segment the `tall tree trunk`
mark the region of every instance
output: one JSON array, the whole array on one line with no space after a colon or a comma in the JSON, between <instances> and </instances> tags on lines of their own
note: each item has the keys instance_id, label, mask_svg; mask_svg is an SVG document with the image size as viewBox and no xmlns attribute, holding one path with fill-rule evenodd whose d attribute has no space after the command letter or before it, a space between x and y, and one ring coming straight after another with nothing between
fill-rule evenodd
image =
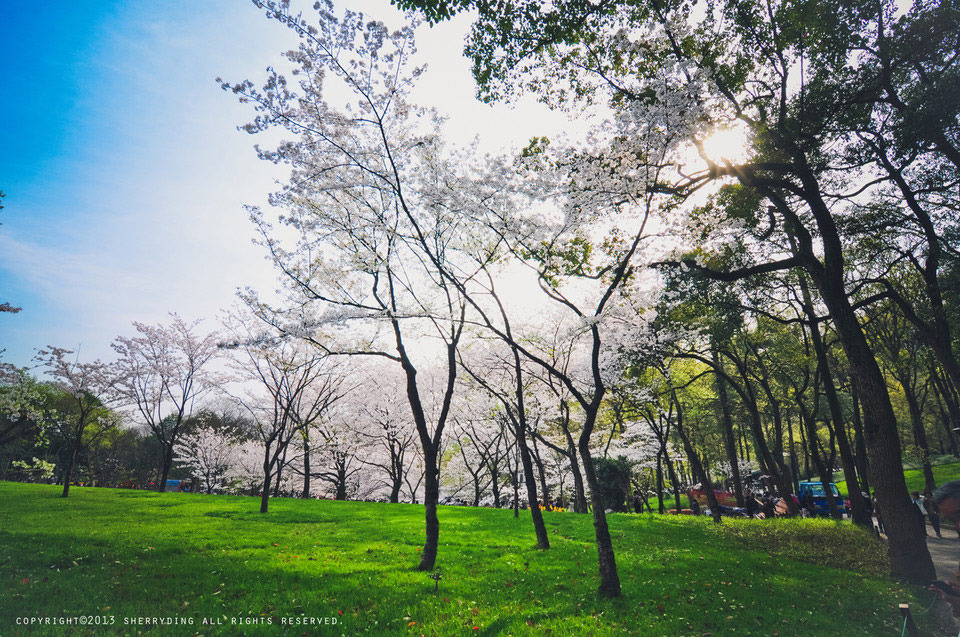
<instances>
[{"instance_id":1,"label":"tall tree trunk","mask_svg":"<svg viewBox=\"0 0 960 637\"><path fill-rule=\"evenodd\" d=\"M173 445L172 444L163 443L162 462L162 470L158 492L165 492L169 473L171 469L173 457Z\"/></svg>"},{"instance_id":2,"label":"tall tree trunk","mask_svg":"<svg viewBox=\"0 0 960 637\"><path fill-rule=\"evenodd\" d=\"M819 475L819 479L829 508L831 517L835 519L841 519L841 514L838 508L830 486L831 480L831 473L824 462L821 454L817 447L817 440L816 423L813 414L808 412L802 404L802 399L798 395L797 402L800 408L801 423L806 430L806 435L814 464Z\"/></svg>"},{"instance_id":3,"label":"tall tree trunk","mask_svg":"<svg viewBox=\"0 0 960 637\"><path fill-rule=\"evenodd\" d=\"M605 507L589 447L589 436L581 436L579 443L580 454L583 461L587 484L590 490L598 557L600 584L598 591L601 597L619 597L621 593L621 588L612 542L606 520Z\"/></svg>"},{"instance_id":4,"label":"tall tree trunk","mask_svg":"<svg viewBox=\"0 0 960 637\"><path fill-rule=\"evenodd\" d=\"M918 450L925 482L925 489L933 492L936 486L929 455L929 448L922 418L922 411L915 391L910 382L910 378L903 378L902 385L907 402L912 424L914 440Z\"/></svg>"},{"instance_id":5,"label":"tall tree trunk","mask_svg":"<svg viewBox=\"0 0 960 637\"><path fill-rule=\"evenodd\" d=\"M724 441L727 458L731 468L731 477L733 482L734 492L738 507L742 508L745 503L737 453L732 420L725 381L721 375L715 375L716 388L720 406ZM716 347L711 347L711 354L714 365L719 368L721 363Z\"/></svg>"},{"instance_id":6,"label":"tall tree trunk","mask_svg":"<svg viewBox=\"0 0 960 637\"><path fill-rule=\"evenodd\" d=\"M835 436L839 449L840 456L850 502L853 521L858 525L869 529L873 528L872 516L868 513L866 503L863 497L857 475L854 457L846 433L843 414L837 394L821 334L817 318L805 277L801 276L801 285L804 309L810 322L809 331L820 370L820 379L824 389L834 426Z\"/></svg>"},{"instance_id":7,"label":"tall tree trunk","mask_svg":"<svg viewBox=\"0 0 960 637\"><path fill-rule=\"evenodd\" d=\"M437 462L437 449L431 444L424 452L424 494L425 516L425 542L418 570L423 571L429 571L434 569L437 556L439 533L439 522L437 514L437 510L439 495L439 470Z\"/></svg>"},{"instance_id":8,"label":"tall tree trunk","mask_svg":"<svg viewBox=\"0 0 960 637\"><path fill-rule=\"evenodd\" d=\"M783 498L792 514L798 514L799 510L791 495L790 486L781 472L766 443L759 410L754 394L745 375L741 374L743 381L743 387L734 386L740 393L742 399L748 409L756 446L758 459L761 459L765 470L776 486L779 495Z\"/></svg>"},{"instance_id":9,"label":"tall tree trunk","mask_svg":"<svg viewBox=\"0 0 960 637\"><path fill-rule=\"evenodd\" d=\"M714 523L718 524L722 522L720 507L714 490L714 486L684 430L682 411L675 390L671 388L671 395L677 407L676 431L680 438L687 456L694 477L699 480L705 493Z\"/></svg>"}]
</instances>

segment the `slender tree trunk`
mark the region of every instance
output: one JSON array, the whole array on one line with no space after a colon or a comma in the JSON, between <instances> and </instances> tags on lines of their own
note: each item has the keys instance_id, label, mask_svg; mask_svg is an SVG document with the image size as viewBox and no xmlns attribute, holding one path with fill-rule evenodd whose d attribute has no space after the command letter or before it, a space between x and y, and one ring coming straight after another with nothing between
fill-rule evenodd
<instances>
[{"instance_id":1,"label":"slender tree trunk","mask_svg":"<svg viewBox=\"0 0 960 637\"><path fill-rule=\"evenodd\" d=\"M391 448L391 472L390 476L392 482L389 503L399 503L399 496L402 486L403 472L402 459L396 451Z\"/></svg>"},{"instance_id":2,"label":"slender tree trunk","mask_svg":"<svg viewBox=\"0 0 960 637\"><path fill-rule=\"evenodd\" d=\"M271 463L265 462L263 466L264 473L264 477L261 496L261 500L260 513L268 513L268 507L270 494L271 480Z\"/></svg>"},{"instance_id":3,"label":"slender tree trunk","mask_svg":"<svg viewBox=\"0 0 960 637\"><path fill-rule=\"evenodd\" d=\"M477 508L480 504L481 496L481 489L479 477L479 473L473 475L474 489L474 501L473 506Z\"/></svg>"},{"instance_id":4,"label":"slender tree trunk","mask_svg":"<svg viewBox=\"0 0 960 637\"><path fill-rule=\"evenodd\" d=\"M811 322L809 330L820 370L820 379L824 389L834 426L835 436L839 449L840 456L850 502L853 521L858 525L869 529L873 528L872 516L868 512L857 477L855 461L846 433L843 415L827 357L819 326L805 278L801 276L801 286L804 302L804 309Z\"/></svg>"},{"instance_id":5,"label":"slender tree trunk","mask_svg":"<svg viewBox=\"0 0 960 637\"><path fill-rule=\"evenodd\" d=\"M946 434L950 453L956 457L960 457L960 451L957 444L956 434L954 430L956 423L960 423L960 411L950 395L949 389L946 388L944 383L937 373L935 369L931 369L931 376L939 409L941 413L941 420Z\"/></svg>"},{"instance_id":6,"label":"slender tree trunk","mask_svg":"<svg viewBox=\"0 0 960 637\"><path fill-rule=\"evenodd\" d=\"M537 474L539 479L543 502L547 506L551 506L551 500L547 485L545 467L536 444L536 438L531 438L532 451L530 455L537 469Z\"/></svg>"},{"instance_id":7,"label":"slender tree trunk","mask_svg":"<svg viewBox=\"0 0 960 637\"><path fill-rule=\"evenodd\" d=\"M791 470L793 481L793 489L795 494L799 492L799 470L794 438L793 431L792 421L790 416L790 412L787 413L786 423L788 435L789 455Z\"/></svg>"},{"instance_id":8,"label":"slender tree trunk","mask_svg":"<svg viewBox=\"0 0 960 637\"><path fill-rule=\"evenodd\" d=\"M663 478L662 463L663 449L662 445L657 455L656 478L658 509L658 513L661 515L665 513L665 509L663 501Z\"/></svg>"},{"instance_id":9,"label":"slender tree trunk","mask_svg":"<svg viewBox=\"0 0 960 637\"><path fill-rule=\"evenodd\" d=\"M807 412L803 406L799 397L797 401L801 411L800 415L802 424L806 431L807 438L813 461L819 475L819 477L830 512L831 517L835 519L841 519L841 514L838 508L830 485L831 479L830 477L831 473L824 463L820 452L817 448L817 440L816 425L813 414Z\"/></svg>"},{"instance_id":10,"label":"slender tree trunk","mask_svg":"<svg viewBox=\"0 0 960 637\"><path fill-rule=\"evenodd\" d=\"M800 430L801 438L801 448L804 459L804 480L808 480L811 474L810 463L810 452L806 437L804 424L801 416Z\"/></svg>"},{"instance_id":11,"label":"slender tree trunk","mask_svg":"<svg viewBox=\"0 0 960 637\"><path fill-rule=\"evenodd\" d=\"M722 523L722 518L719 503L716 497L713 484L706 472L704 467L698 455L689 440L683 428L682 415L674 389L671 391L678 410L676 429L686 452L694 477L700 481L706 496L714 523L718 524Z\"/></svg>"},{"instance_id":12,"label":"slender tree trunk","mask_svg":"<svg viewBox=\"0 0 960 637\"><path fill-rule=\"evenodd\" d=\"M588 508L587 506L585 488L575 445L572 437L568 429L565 429L565 433L568 443L568 453L574 485L574 512L579 513L586 513Z\"/></svg>"},{"instance_id":13,"label":"slender tree trunk","mask_svg":"<svg viewBox=\"0 0 960 637\"><path fill-rule=\"evenodd\" d=\"M680 514L682 506L680 499L680 487L674 467L665 446L664 448L664 457L667 470L667 474L670 480L674 492L675 508L678 515Z\"/></svg>"},{"instance_id":14,"label":"slender tree trunk","mask_svg":"<svg viewBox=\"0 0 960 637\"><path fill-rule=\"evenodd\" d=\"M544 522L537 495L536 484L530 452L527 447L527 440L525 430L525 423L521 422L516 425L517 432L516 436L524 478L526 484L527 496L539 549L545 550L550 548L548 534ZM519 496L515 487L515 497ZM546 500L546 490L543 496Z\"/></svg>"},{"instance_id":15,"label":"slender tree trunk","mask_svg":"<svg viewBox=\"0 0 960 637\"><path fill-rule=\"evenodd\" d=\"M601 597L618 598L621 593L621 588L612 542L606 520L605 507L589 447L589 436L581 436L579 446L580 454L582 458L588 486L590 490L599 565L600 585L598 591ZM587 419L594 419L595 415L588 415ZM589 431L588 427L585 423L585 430Z\"/></svg>"},{"instance_id":16,"label":"slender tree trunk","mask_svg":"<svg viewBox=\"0 0 960 637\"><path fill-rule=\"evenodd\" d=\"M766 444L760 413L753 394L749 387L749 382L744 376L743 380L744 384L742 397L750 413L754 439L757 449L758 459L762 458L763 464L766 465L765 470L776 486L779 495L783 498L792 514L799 514L796 504L790 496L791 492L789 483L785 479Z\"/></svg>"},{"instance_id":17,"label":"slender tree trunk","mask_svg":"<svg viewBox=\"0 0 960 637\"><path fill-rule=\"evenodd\" d=\"M953 393L952 389L944 379L934 370L932 375L936 392L946 408L949 417L944 424L949 436L951 452L954 456L960 458L960 445L958 445L956 432L960 425L960 406Z\"/></svg>"},{"instance_id":18,"label":"slender tree trunk","mask_svg":"<svg viewBox=\"0 0 960 637\"><path fill-rule=\"evenodd\" d=\"M170 444L164 443L162 455L162 470L158 492L165 492L169 473L172 465L173 455L173 447L172 442Z\"/></svg>"},{"instance_id":19,"label":"slender tree trunk","mask_svg":"<svg viewBox=\"0 0 960 637\"><path fill-rule=\"evenodd\" d=\"M311 485L311 480L310 445L309 436L304 432L303 438L304 454L303 461L304 477L301 498L306 499L310 499Z\"/></svg>"},{"instance_id":20,"label":"slender tree trunk","mask_svg":"<svg viewBox=\"0 0 960 637\"><path fill-rule=\"evenodd\" d=\"M918 450L925 482L925 489L932 492L936 487L929 456L929 448L922 418L922 411L916 394L908 379L903 377L902 385L907 402L912 424L914 440Z\"/></svg>"},{"instance_id":21,"label":"slender tree trunk","mask_svg":"<svg viewBox=\"0 0 960 637\"><path fill-rule=\"evenodd\" d=\"M513 492L513 510L515 519L519 519L519 479L518 472L515 470L511 472L511 477Z\"/></svg>"},{"instance_id":22,"label":"slender tree trunk","mask_svg":"<svg viewBox=\"0 0 960 637\"><path fill-rule=\"evenodd\" d=\"M744 500L742 480L739 467L739 460L737 454L735 437L725 381L721 375L714 375L721 412L724 442L727 458L731 468L731 474L737 506L742 508L745 504ZM715 347L711 347L711 354L715 367L720 368L719 355Z\"/></svg>"}]
</instances>

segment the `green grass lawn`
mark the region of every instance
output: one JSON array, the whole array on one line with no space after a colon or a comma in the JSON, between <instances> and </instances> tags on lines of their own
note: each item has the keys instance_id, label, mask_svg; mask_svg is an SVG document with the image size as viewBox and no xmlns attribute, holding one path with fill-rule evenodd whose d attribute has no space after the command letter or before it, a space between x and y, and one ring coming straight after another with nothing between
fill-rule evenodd
<instances>
[{"instance_id":1,"label":"green grass lawn","mask_svg":"<svg viewBox=\"0 0 960 637\"><path fill-rule=\"evenodd\" d=\"M259 499L75 487L64 501L57 486L0 483L0 635L105 633L104 626L24 628L23 618L99 617L115 623L107 628L120 634L385 634L434 635L481 634L587 635L620 633L652 635L897 635L901 625L895 604L905 600L923 609L930 595L885 578L885 549L876 539L848 524L822 520L742 521L715 527L707 518L609 515L623 589L621 599L605 600L597 597L597 558L590 515L546 513L552 549L538 552L527 512L516 521L507 510L442 507L439 593L428 574L415 571L423 534L422 506L274 499L266 516L258 513ZM165 618L193 625L165 626L131 625L140 618ZM284 624L289 619L329 618L330 625Z\"/></svg>"},{"instance_id":2,"label":"green grass lawn","mask_svg":"<svg viewBox=\"0 0 960 637\"><path fill-rule=\"evenodd\" d=\"M935 481L937 486L949 481L960 480L960 462L954 462L950 463L942 464L932 466ZM904 471L908 492L918 491L922 492L926 489L922 469L909 469ZM839 491L843 496L847 496L846 481L836 482ZM837 476L843 476L840 472Z\"/></svg>"}]
</instances>

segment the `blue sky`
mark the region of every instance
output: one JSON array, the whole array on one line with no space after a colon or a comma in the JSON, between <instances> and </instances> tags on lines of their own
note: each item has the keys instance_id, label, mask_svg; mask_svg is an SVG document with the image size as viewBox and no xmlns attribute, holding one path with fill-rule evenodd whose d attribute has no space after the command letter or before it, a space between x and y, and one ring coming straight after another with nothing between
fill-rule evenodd
<instances>
[{"instance_id":1,"label":"blue sky","mask_svg":"<svg viewBox=\"0 0 960 637\"><path fill-rule=\"evenodd\" d=\"M169 310L193 317L210 316L230 302L236 286L270 280L256 251L250 244L242 203L260 203L278 174L256 160L250 138L234 129L249 115L213 83L218 74L239 79L276 60L284 35L245 3L123 2L94 2L18 4L6 9L0 33L0 56L5 68L6 97L0 103L0 188L7 193L0 229L0 298L24 309L19 315L0 314L0 345L9 361L26 365L36 348L51 344L82 348L92 356L109 356L109 341L133 320L161 321ZM259 29L266 37L250 37Z\"/></svg>"},{"instance_id":2,"label":"blue sky","mask_svg":"<svg viewBox=\"0 0 960 637\"><path fill-rule=\"evenodd\" d=\"M245 1L231 0L126 2L87 0L57 3L14 3L5 7L0 25L0 52L5 86L0 112L0 189L7 193L0 222L0 301L23 307L21 314L0 313L0 347L4 360L26 366L37 348L50 345L81 349L83 359L110 358L109 344L117 334L131 334L131 321L162 322L174 310L186 319L203 318L212 330L219 310L232 304L238 286L274 287L274 276L260 251L251 242L252 233L242 205L263 203L284 171L256 159L252 146L257 140L235 129L251 117L251 111L215 85L214 78L262 80L264 67L280 62L280 52L296 46L288 32ZM468 62L459 55L468 15L453 23L421 32L418 49L430 66L418 92L419 99L451 115L450 132L462 142L476 135L495 144L522 143L532 135L555 133L566 125L531 102L512 110L481 105L474 100ZM387 0L355 2L375 17L397 18Z\"/></svg>"}]
</instances>

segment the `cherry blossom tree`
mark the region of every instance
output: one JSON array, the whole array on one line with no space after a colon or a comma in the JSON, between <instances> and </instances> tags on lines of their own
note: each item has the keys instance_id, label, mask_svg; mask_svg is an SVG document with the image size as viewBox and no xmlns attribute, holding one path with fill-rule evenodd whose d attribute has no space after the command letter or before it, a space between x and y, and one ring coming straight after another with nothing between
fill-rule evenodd
<instances>
[{"instance_id":1,"label":"cherry blossom tree","mask_svg":"<svg viewBox=\"0 0 960 637\"><path fill-rule=\"evenodd\" d=\"M244 394L237 399L254 422L257 438L263 446L262 469L261 513L267 513L271 487L279 491L282 470L287 462L291 445L309 427L325 417L328 411L343 397L346 390L342 371L328 354L299 340L278 336L273 329L263 325L255 317L248 315L231 316L232 342L223 344L236 353L233 363L239 381L246 384Z\"/></svg>"},{"instance_id":2,"label":"cherry blossom tree","mask_svg":"<svg viewBox=\"0 0 960 637\"><path fill-rule=\"evenodd\" d=\"M389 503L399 503L405 476L410 469L417 434L410 417L410 410L403 395L403 378L394 367L375 365L368 366L363 384L353 395L354 399L348 410L354 414L354 432L362 442L363 451L358 460L369 470L363 473L370 493L375 494L385 490Z\"/></svg>"},{"instance_id":3,"label":"cherry blossom tree","mask_svg":"<svg viewBox=\"0 0 960 637\"><path fill-rule=\"evenodd\" d=\"M252 134L280 126L296 137L272 150L259 149L262 158L292 166L288 188L273 197L273 203L284 206L285 233L275 230L261 210L250 211L273 262L283 274L291 299L283 312L249 296L260 315L288 334L307 339L331 354L378 357L395 362L403 371L406 395L419 441L419 452L424 468L425 542L419 569L434 568L439 537L438 502L440 450L457 377L456 350L463 333L466 306L458 293L422 253L423 228L429 228L429 243L440 252L458 235L464 222L457 214L429 206L419 194L425 182L444 178L431 162L444 152L436 133L440 119L430 110L416 108L407 101L408 90L422 69L410 68L409 58L414 51L412 26L391 33L384 25L347 11L343 20L334 16L331 3L317 3L317 25L289 12L286 2L255 2L268 16L289 27L300 40L299 48L286 54L295 69L288 77L273 70L261 90L249 81L221 86L256 108L257 118L243 128ZM438 409L430 416L417 372L433 354L444 371ZM355 331L335 344L319 332L348 326ZM428 332L437 346L416 348L424 353L415 356L409 342ZM292 243L282 240L293 233Z\"/></svg>"},{"instance_id":4,"label":"cherry blossom tree","mask_svg":"<svg viewBox=\"0 0 960 637\"><path fill-rule=\"evenodd\" d=\"M37 381L29 374L29 369L25 367L21 368L11 364L0 361L0 447L22 437L38 434L43 427L42 398Z\"/></svg>"},{"instance_id":5,"label":"cherry blossom tree","mask_svg":"<svg viewBox=\"0 0 960 637\"><path fill-rule=\"evenodd\" d=\"M67 497L79 455L83 448L117 425L117 416L104 405L113 388L115 380L110 368L99 360L89 363L80 363L76 351L51 346L38 352L35 358L45 368L55 386L64 393L67 403L55 407L48 417L67 444L68 453L67 464L62 474L63 486L62 497Z\"/></svg>"},{"instance_id":6,"label":"cherry blossom tree","mask_svg":"<svg viewBox=\"0 0 960 637\"><path fill-rule=\"evenodd\" d=\"M119 357L115 363L118 380L114 389L119 401L133 409L161 445L160 474L159 491L164 491L174 456L174 447L183 433L184 423L191 414L198 399L212 388L214 383L209 364L218 354L217 342L218 336L214 333L203 335L196 332L199 321L189 323L172 313L169 325L151 325L133 322L137 337L116 337L112 345Z\"/></svg>"},{"instance_id":7,"label":"cherry blossom tree","mask_svg":"<svg viewBox=\"0 0 960 637\"><path fill-rule=\"evenodd\" d=\"M203 426L181 436L174 445L175 460L190 469L191 474L203 481L205 491L209 494L226 486L232 469L237 462L236 453L239 441L235 432L218 428Z\"/></svg>"}]
</instances>

